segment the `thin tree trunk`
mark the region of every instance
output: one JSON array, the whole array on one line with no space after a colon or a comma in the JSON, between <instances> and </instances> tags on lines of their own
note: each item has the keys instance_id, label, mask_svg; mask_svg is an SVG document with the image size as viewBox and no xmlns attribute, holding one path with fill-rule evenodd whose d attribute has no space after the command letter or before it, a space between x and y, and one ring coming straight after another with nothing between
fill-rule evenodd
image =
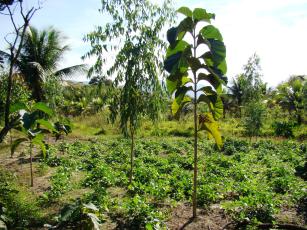
<instances>
[{"instance_id":1,"label":"thin tree trunk","mask_svg":"<svg viewBox=\"0 0 307 230\"><path fill-rule=\"evenodd\" d=\"M10 45L10 65L8 78L8 82L6 95L5 106L5 122L4 126L0 132L0 143L3 142L4 138L12 127L11 126L9 117L10 113L11 97L12 92L13 76L14 68L17 61L22 48L23 42L25 36L26 30L29 24L30 20L36 11L37 10L33 8L28 11L26 15L24 14L22 6L22 1L20 1L21 15L23 19L24 22L21 33L20 32L15 23L12 12L8 5L7 7L13 25L16 33L16 36L13 43L8 45ZM18 38L20 38L20 41L18 45L17 45L18 41Z\"/></svg>"},{"instance_id":2,"label":"thin tree trunk","mask_svg":"<svg viewBox=\"0 0 307 230\"><path fill-rule=\"evenodd\" d=\"M13 142L11 130L10 131L10 146L12 146ZM13 152L11 147L11 159L13 156Z\"/></svg>"},{"instance_id":3,"label":"thin tree trunk","mask_svg":"<svg viewBox=\"0 0 307 230\"><path fill-rule=\"evenodd\" d=\"M131 130L131 145L130 160L130 169L129 180L129 184L131 184L132 183L133 175L134 158L134 132L132 128Z\"/></svg>"},{"instance_id":4,"label":"thin tree trunk","mask_svg":"<svg viewBox=\"0 0 307 230\"><path fill-rule=\"evenodd\" d=\"M32 143L30 143L30 172L31 182L30 186L33 187L34 186L33 179L33 172L32 157Z\"/></svg>"},{"instance_id":5,"label":"thin tree trunk","mask_svg":"<svg viewBox=\"0 0 307 230\"><path fill-rule=\"evenodd\" d=\"M198 174L197 160L198 156L197 155L198 150L197 147L198 138L197 137L197 104L197 81L196 72L193 72L194 78L194 167L193 186L193 218L196 218L197 216L197 172ZM193 32L194 46L194 56L196 59L196 46L195 27Z\"/></svg>"},{"instance_id":6,"label":"thin tree trunk","mask_svg":"<svg viewBox=\"0 0 307 230\"><path fill-rule=\"evenodd\" d=\"M9 131L10 130L9 126L7 126L5 125L0 132L0 143L2 143L3 142L5 137Z\"/></svg>"}]
</instances>

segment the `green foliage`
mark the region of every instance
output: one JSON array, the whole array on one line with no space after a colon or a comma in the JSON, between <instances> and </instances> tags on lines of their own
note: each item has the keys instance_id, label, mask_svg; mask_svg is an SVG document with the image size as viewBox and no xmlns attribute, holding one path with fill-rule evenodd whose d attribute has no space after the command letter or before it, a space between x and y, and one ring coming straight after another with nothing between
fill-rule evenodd
<instances>
[{"instance_id":1,"label":"green foliage","mask_svg":"<svg viewBox=\"0 0 307 230\"><path fill-rule=\"evenodd\" d=\"M306 76L292 76L288 81L277 86L277 93L276 98L277 102L283 109L288 111L290 113L294 112L293 113L292 118L294 118L298 124L302 123L304 119L304 112L306 112L307 105L306 101L307 91L307 85Z\"/></svg>"},{"instance_id":2,"label":"green foliage","mask_svg":"<svg viewBox=\"0 0 307 230\"><path fill-rule=\"evenodd\" d=\"M285 122L287 121L281 122L277 121L273 123L272 126L274 129L274 133L276 136L280 136L288 138L294 137L293 133L293 129L295 125L294 124L293 122Z\"/></svg>"},{"instance_id":3,"label":"green foliage","mask_svg":"<svg viewBox=\"0 0 307 230\"><path fill-rule=\"evenodd\" d=\"M76 117L74 116L84 115L95 114L102 110L105 106L109 104L110 98L110 85L97 85L93 84L91 85L79 84L75 84L69 81L67 86L63 87L63 91L64 103L58 104L59 111L66 116L71 116Z\"/></svg>"},{"instance_id":4,"label":"green foliage","mask_svg":"<svg viewBox=\"0 0 307 230\"><path fill-rule=\"evenodd\" d=\"M1 216L0 221L4 214L5 216L4 221L9 229L22 228L26 228L29 226L41 223L41 213L38 204L31 193L20 185L16 183L16 178L12 175L4 171L4 169L0 169L0 194L1 192L0 201L0 205L2 210L0 210ZM3 210L4 207L4 213L1 213Z\"/></svg>"},{"instance_id":5,"label":"green foliage","mask_svg":"<svg viewBox=\"0 0 307 230\"><path fill-rule=\"evenodd\" d=\"M58 218L58 226L62 228L72 227L74 228L87 229L98 230L100 229L99 210L96 206L91 203L87 204L82 203L80 202L82 201L78 200L74 203L70 204L68 204L64 207L62 209Z\"/></svg>"},{"instance_id":6,"label":"green foliage","mask_svg":"<svg viewBox=\"0 0 307 230\"><path fill-rule=\"evenodd\" d=\"M49 190L41 197L43 198L45 203L50 202L56 201L57 199L63 195L63 194L71 189L71 185L70 181L71 175L71 168L63 166L59 167L54 175L50 178L51 182L51 185L50 190Z\"/></svg>"},{"instance_id":7,"label":"green foliage","mask_svg":"<svg viewBox=\"0 0 307 230\"><path fill-rule=\"evenodd\" d=\"M12 155L16 149L21 143L26 142L30 142L30 149L32 145L37 145L42 151L45 156L46 148L44 141L44 137L43 132L49 132L56 131L53 125L49 121L40 118L42 113L50 117L54 112L42 102L39 102L34 104L29 108L25 105L20 104L16 105L12 105L10 109L13 113L16 108L18 112L23 107L28 110L24 112L20 120L20 125L16 126L15 128L20 131L24 137L16 139L12 144L11 149Z\"/></svg>"},{"instance_id":8,"label":"green foliage","mask_svg":"<svg viewBox=\"0 0 307 230\"><path fill-rule=\"evenodd\" d=\"M193 192L193 217L196 217L197 176L198 138L197 132L201 130L206 130L215 140L218 147L222 147L222 139L216 121L223 114L223 104L220 95L222 92L222 85L228 81L225 75L227 71L226 56L226 50L222 36L218 29L211 24L211 19L215 18L215 14L207 13L205 9L197 8L192 11L186 7L181 7L177 12L186 16L177 27L170 28L167 32L167 37L169 44L164 63L164 68L169 74L166 79L166 84L170 95L175 96L171 107L173 115L177 115L181 111L188 106L193 105L194 119L194 169ZM198 115L198 111L197 106L202 103L206 104L210 112L204 115ZM200 45L205 45L209 50L202 54L198 54ZM199 22L205 22L209 25L203 26L198 32L196 29ZM184 39L186 34L192 35L192 43ZM209 86L202 86L205 82Z\"/></svg>"},{"instance_id":9,"label":"green foliage","mask_svg":"<svg viewBox=\"0 0 307 230\"><path fill-rule=\"evenodd\" d=\"M27 88L18 75L16 75L13 79L12 95L11 100L11 104L22 103L27 103L29 100L31 95ZM5 104L6 95L7 91L7 77L4 73L0 71L0 122L4 118Z\"/></svg>"},{"instance_id":10,"label":"green foliage","mask_svg":"<svg viewBox=\"0 0 307 230\"><path fill-rule=\"evenodd\" d=\"M47 164L57 168L56 172L52 177L52 191L58 191L61 196L68 191L67 186L72 171L80 171L86 173L85 177L81 179L80 186L91 189L82 199L79 204L93 203L99 210L96 214L102 222L108 215L123 227L130 228L142 228L158 226L163 227L168 211L160 204L173 205L178 201L182 203L191 199L192 189L192 181L193 157L188 153L192 150L191 141L185 138L176 138L164 140L140 139L136 143L135 179L128 187L128 176L124 173L129 167L129 162L126 160L129 154L129 141L124 139L110 139L99 142L78 142L65 144L65 154L56 155L56 149L50 148L48 152ZM261 141L250 144L244 140L226 139L223 150L224 154L217 152L213 143L200 141L198 205L202 208L209 209L212 204L221 203L227 214L237 221L266 222L273 222L280 209L286 205L292 207L304 196L306 183L297 172L303 172L306 146L293 142L286 142L274 143L270 141ZM55 185L59 185L57 189L53 189Z\"/></svg>"},{"instance_id":11,"label":"green foliage","mask_svg":"<svg viewBox=\"0 0 307 230\"><path fill-rule=\"evenodd\" d=\"M15 67L23 78L28 87L32 92L32 98L37 102L46 101L47 97L51 100L50 105L54 106L54 102L59 99L55 97L58 94L51 95L50 93L54 92L54 85L58 84L57 82L65 76L70 76L74 73L85 70L85 65L77 65L58 70L58 65L63 55L70 47L62 45L63 39L59 31L52 28L40 31L33 27L29 27L29 29L25 35L24 41L18 61Z\"/></svg>"},{"instance_id":12,"label":"green foliage","mask_svg":"<svg viewBox=\"0 0 307 230\"><path fill-rule=\"evenodd\" d=\"M231 97L236 109L236 114L241 118L241 110L243 106L249 106L247 105L254 102L252 101L260 102L263 98L266 93L267 88L265 82L264 84L261 78L261 72L260 59L257 54L253 54L248 60L247 64L243 68L244 72L236 76L233 80L232 84L229 88L229 96Z\"/></svg>"},{"instance_id":13,"label":"green foliage","mask_svg":"<svg viewBox=\"0 0 307 230\"><path fill-rule=\"evenodd\" d=\"M266 111L264 106L261 102L253 101L254 102L250 102L245 108L245 115L244 124L245 134L250 137L257 136L259 136L264 122L265 114Z\"/></svg>"},{"instance_id":14,"label":"green foliage","mask_svg":"<svg viewBox=\"0 0 307 230\"><path fill-rule=\"evenodd\" d=\"M206 103L215 120L220 117L223 109L223 105L219 95L222 89L221 85L225 82L226 78L224 77L227 69L225 60L226 52L222 37L218 29L211 25L211 19L214 19L214 15L206 12L206 10L197 8L193 11L185 7L181 7L178 12L188 16L176 27L169 28L167 35L170 45L167 51L164 67L169 74L166 81L168 90L171 94L175 93L175 98L172 105L172 113L176 114L191 103ZM219 145L221 145L220 137L215 130L212 125L205 125L202 119L201 126L206 128L216 139ZM198 56L201 58L196 58L196 51L200 44L206 45L210 51ZM204 26L196 35L196 25L201 21L205 21L210 25ZM189 33L193 38L193 45L184 40L184 34ZM198 87L201 81L206 81L211 86ZM188 72L190 69L194 76L189 76ZM199 71L206 70L210 73L206 74ZM202 61L206 64L201 64ZM193 92L193 97L190 96Z\"/></svg>"},{"instance_id":15,"label":"green foliage","mask_svg":"<svg viewBox=\"0 0 307 230\"><path fill-rule=\"evenodd\" d=\"M121 88L112 94L112 99L110 107L112 121L114 122L118 114L120 117L120 128L125 135L135 131L139 125L140 119L146 115L155 120L160 109L160 105L162 102L162 93L158 77L161 71L161 57L160 53L164 46L164 42L160 37L160 32L170 18L172 13L169 0L165 1L161 6L153 4L148 1L124 1L102 1L102 7L101 12L109 14L113 20L104 27L98 26L96 31L88 34L84 39L91 43L92 49L83 58L95 55L97 58L95 65L90 68L89 77L95 73L102 76L116 74L114 85ZM103 64L105 64L107 57L105 53L112 49L116 51L115 59L111 67L104 72ZM116 41L121 38L122 43L114 45L108 41Z\"/></svg>"}]
</instances>

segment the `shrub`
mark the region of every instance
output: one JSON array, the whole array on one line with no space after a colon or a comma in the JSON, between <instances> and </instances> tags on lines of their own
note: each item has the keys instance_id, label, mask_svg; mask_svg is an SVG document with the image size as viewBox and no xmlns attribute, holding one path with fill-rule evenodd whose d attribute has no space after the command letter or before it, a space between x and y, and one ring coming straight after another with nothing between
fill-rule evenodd
<instances>
[{"instance_id":1,"label":"shrub","mask_svg":"<svg viewBox=\"0 0 307 230\"><path fill-rule=\"evenodd\" d=\"M264 119L265 108L263 104L259 102L252 102L246 106L245 115L246 116L244 122L244 124L245 134L250 137L254 136L258 136L260 135L260 131L263 125Z\"/></svg>"},{"instance_id":2,"label":"shrub","mask_svg":"<svg viewBox=\"0 0 307 230\"><path fill-rule=\"evenodd\" d=\"M26 189L16 184L15 179L11 174L3 172L0 168L0 207L2 207L2 212L4 206L5 214L4 212L5 217L5 221L9 229L14 229L20 227L26 227L38 225L40 223L42 215L40 213L37 201L34 198Z\"/></svg>"},{"instance_id":3,"label":"shrub","mask_svg":"<svg viewBox=\"0 0 307 230\"><path fill-rule=\"evenodd\" d=\"M290 137L294 137L293 133L293 129L295 125L294 124L293 122L280 122L276 121L278 122L274 122L272 126L274 130L274 132L276 136L280 136L288 138Z\"/></svg>"}]
</instances>

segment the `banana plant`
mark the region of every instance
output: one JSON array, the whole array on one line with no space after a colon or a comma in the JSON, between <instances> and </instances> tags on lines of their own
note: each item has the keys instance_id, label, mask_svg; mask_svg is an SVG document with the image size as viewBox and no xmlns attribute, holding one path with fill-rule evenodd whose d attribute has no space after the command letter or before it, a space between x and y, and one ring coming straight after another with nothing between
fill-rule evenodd
<instances>
[{"instance_id":1,"label":"banana plant","mask_svg":"<svg viewBox=\"0 0 307 230\"><path fill-rule=\"evenodd\" d=\"M166 85L168 90L174 99L171 108L174 115L180 112L182 109L191 104L193 105L194 121L194 165L193 188L193 218L196 218L197 196L197 162L198 154L197 150L198 134L199 130L207 130L214 138L218 147L222 147L222 140L216 120L223 114L223 104L220 95L222 92L222 85L227 83L227 79L225 76L227 70L226 59L226 50L221 33L216 27L211 24L211 20L215 18L214 14L208 12L204 9L196 8L192 11L187 7L180 7L177 11L185 16L178 26L170 28L167 32L167 37L169 44L166 54L166 58L164 62L164 68L169 74L166 80ZM198 114L198 104L203 103L208 104L209 113L203 114Z\"/></svg>"},{"instance_id":2,"label":"banana plant","mask_svg":"<svg viewBox=\"0 0 307 230\"><path fill-rule=\"evenodd\" d=\"M25 142L29 143L30 164L31 188L34 185L33 180L33 170L32 161L33 147L36 146L40 148L45 158L46 150L46 145L44 141L44 133L53 132L57 132L53 125L47 120L42 118L42 113L47 117L53 116L53 112L45 103L39 102L32 105L33 106L28 106L22 103L18 103L11 106L10 111L12 113L19 112L20 116L19 124L14 128L21 132L23 137L14 140L11 146L11 154L13 155L16 149L20 144Z\"/></svg>"}]
</instances>

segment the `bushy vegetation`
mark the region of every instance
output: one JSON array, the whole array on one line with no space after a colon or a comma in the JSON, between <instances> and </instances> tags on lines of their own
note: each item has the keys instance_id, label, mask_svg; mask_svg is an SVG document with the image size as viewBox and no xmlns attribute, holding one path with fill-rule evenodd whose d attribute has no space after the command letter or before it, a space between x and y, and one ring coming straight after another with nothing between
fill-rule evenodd
<instances>
[{"instance_id":1,"label":"bushy vegetation","mask_svg":"<svg viewBox=\"0 0 307 230\"><path fill-rule=\"evenodd\" d=\"M90 188L91 190L80 197L79 205L91 203L97 207L96 215L102 217L100 221L104 222L106 218L112 218L127 228L136 228L154 226L165 226L172 207L191 199L192 189L192 181L193 159L190 153L192 149L188 139L182 138L162 140L141 139L136 141L135 179L129 186L129 178L126 172L129 167L129 161L126 160L129 155L129 140L117 139L94 142L77 142L70 144L65 144L65 153L62 153L61 146L49 149L46 161L39 164L46 164L50 167L55 168L54 175L50 177L51 187L38 200L44 199L43 207L47 207L70 191L72 184L69 183L72 173L83 172L85 176L81 177L77 183L79 188ZM277 143L269 141L261 141L251 144L247 142L228 139L222 152L217 151L213 143L201 141L199 145L200 154L199 161L199 188L198 192L199 208L208 209L214 204L218 204L235 220L239 221L248 220L252 223L264 222L270 223L276 220L276 215L287 207L295 207L302 198L306 197L306 182L296 174L296 167L304 168L304 157L306 153L306 145L288 141ZM30 206L23 205L19 207L19 215L26 213L28 208L36 207L32 201ZM8 197L4 199L4 206L8 205ZM15 193L9 189L9 198ZM17 188L12 185L5 185L11 188ZM12 211L11 207L6 208Z\"/></svg>"}]
</instances>

